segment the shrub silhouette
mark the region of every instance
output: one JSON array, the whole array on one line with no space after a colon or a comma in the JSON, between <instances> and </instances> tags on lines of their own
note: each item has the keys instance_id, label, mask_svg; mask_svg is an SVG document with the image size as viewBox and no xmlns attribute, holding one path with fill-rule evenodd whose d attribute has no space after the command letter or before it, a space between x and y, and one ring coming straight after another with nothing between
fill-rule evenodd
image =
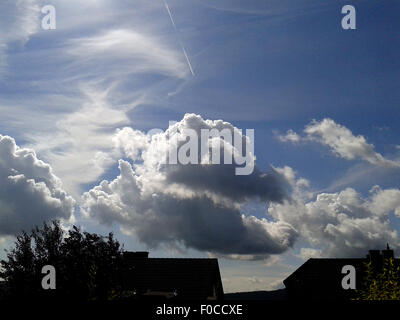
<instances>
[{"instance_id":1,"label":"shrub silhouette","mask_svg":"<svg viewBox=\"0 0 400 320\"><path fill-rule=\"evenodd\" d=\"M86 301L91 300L105 300L118 297L121 280L122 256L123 251L118 241L114 239L112 232L105 237L93 233L83 232L75 225L66 234L62 229L59 221L54 221L49 224L44 223L42 228L36 227L29 233L24 231L16 237L15 246L11 251L7 251L7 259L0 261L0 278L6 281L6 288L5 299L24 298L34 299L49 298L59 299L61 298ZM56 290L42 290L41 281L44 276L41 272L44 265L53 265L56 270Z\"/></svg>"},{"instance_id":2,"label":"shrub silhouette","mask_svg":"<svg viewBox=\"0 0 400 320\"><path fill-rule=\"evenodd\" d=\"M356 300L400 300L400 266L395 264L394 258L384 259L383 265L381 270L376 270L371 262L365 263L365 269L366 271L363 284L361 289L356 291Z\"/></svg>"}]
</instances>

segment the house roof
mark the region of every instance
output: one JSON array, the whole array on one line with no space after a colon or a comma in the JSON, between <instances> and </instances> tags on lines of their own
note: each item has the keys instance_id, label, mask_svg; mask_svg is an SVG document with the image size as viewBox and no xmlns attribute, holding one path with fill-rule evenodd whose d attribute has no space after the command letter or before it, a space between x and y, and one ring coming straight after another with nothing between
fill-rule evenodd
<instances>
[{"instance_id":1,"label":"house roof","mask_svg":"<svg viewBox=\"0 0 400 320\"><path fill-rule=\"evenodd\" d=\"M367 260L364 258L353 258L349 259L341 258L332 259L316 258L312 258L308 260L301 266L283 281L286 287L290 286L296 282L307 283L313 283L318 282L323 283L329 282L336 279L335 275L338 275L339 277L343 277L341 271L344 265L352 265L357 269L355 270L362 268L363 264Z\"/></svg>"},{"instance_id":2,"label":"house roof","mask_svg":"<svg viewBox=\"0 0 400 320\"><path fill-rule=\"evenodd\" d=\"M322 299L327 300L339 300L351 298L354 293L354 290L344 290L342 286L342 279L346 275L342 273L342 268L347 265L352 265L356 270L356 279L357 287L359 287L361 280L359 276L363 273L364 263L368 259L356 258L351 259L309 259L294 272L283 281L290 298L318 300Z\"/></svg>"},{"instance_id":3,"label":"house roof","mask_svg":"<svg viewBox=\"0 0 400 320\"><path fill-rule=\"evenodd\" d=\"M394 259L394 265L400 265L400 259L395 259L393 250L387 245L386 250L370 250L366 258L312 258L308 260L301 266L283 281L290 298L303 299L348 299L354 297L355 291L347 288L343 288L342 283L344 277L348 274L346 270L342 272L344 266L350 265L355 268L355 275L356 288L361 288L364 284L364 280L367 270L365 263L369 262L374 271L380 272L386 259Z\"/></svg>"},{"instance_id":4,"label":"house roof","mask_svg":"<svg viewBox=\"0 0 400 320\"><path fill-rule=\"evenodd\" d=\"M218 262L218 259L184 259L162 258L139 258L137 259L129 259L127 262L127 268L124 277L125 286L131 290L135 290L137 293L144 294L147 292L161 293L159 292L170 293L176 293L177 298L192 299L203 299L213 295L214 286L217 295L222 296L223 292Z\"/></svg>"}]
</instances>

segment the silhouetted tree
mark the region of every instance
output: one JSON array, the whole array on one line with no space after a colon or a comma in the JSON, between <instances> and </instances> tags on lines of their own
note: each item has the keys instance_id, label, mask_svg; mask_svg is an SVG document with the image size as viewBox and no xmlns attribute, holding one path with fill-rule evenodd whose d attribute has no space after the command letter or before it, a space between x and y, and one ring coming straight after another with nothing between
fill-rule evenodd
<instances>
[{"instance_id":1,"label":"silhouetted tree","mask_svg":"<svg viewBox=\"0 0 400 320\"><path fill-rule=\"evenodd\" d=\"M393 258L389 258L384 261L383 265L382 270L377 270L373 267L372 262L365 263L365 268L366 270L364 280L362 285L362 289L356 291L357 295L356 300L400 300L400 266L396 266Z\"/></svg>"},{"instance_id":2,"label":"silhouetted tree","mask_svg":"<svg viewBox=\"0 0 400 320\"><path fill-rule=\"evenodd\" d=\"M118 298L121 282L120 276L122 268L122 255L123 251L118 241L114 239L112 232L105 237L93 233L83 232L75 225L65 234L62 229L59 221L54 221L50 224L43 223L42 228L36 227L29 233L24 231L16 237L15 246L11 251L7 251L7 259L0 261L0 277L6 281L7 288L6 297L11 298L27 298L31 299L42 298L64 298L78 300L105 300ZM56 290L43 290L41 283L44 276L41 272L44 265L53 265L56 270Z\"/></svg>"}]
</instances>

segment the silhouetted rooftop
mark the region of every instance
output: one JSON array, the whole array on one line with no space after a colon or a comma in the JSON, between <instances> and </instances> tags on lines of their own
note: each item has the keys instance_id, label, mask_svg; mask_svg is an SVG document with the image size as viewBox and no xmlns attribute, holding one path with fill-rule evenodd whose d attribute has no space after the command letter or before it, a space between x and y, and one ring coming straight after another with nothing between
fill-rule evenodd
<instances>
[{"instance_id":1,"label":"silhouetted rooftop","mask_svg":"<svg viewBox=\"0 0 400 320\"><path fill-rule=\"evenodd\" d=\"M195 299L222 298L223 292L218 262L218 259L193 259L187 258L183 259L171 258L141 258L137 256L131 255L126 260L126 271L124 275L124 285L126 289L133 290L139 295L164 295L167 297L174 297L178 299Z\"/></svg>"},{"instance_id":2,"label":"silhouetted rooftop","mask_svg":"<svg viewBox=\"0 0 400 320\"><path fill-rule=\"evenodd\" d=\"M345 275L342 272L342 268L347 265L354 266L356 273L356 287L360 288L365 271L365 263L370 260L375 268L381 268L384 259L389 258L393 258L393 250L388 249L384 250L370 250L366 258L312 258L308 260L283 281L288 293L289 298L293 299L308 299L313 300L317 299L340 300L351 298L355 290L347 290L343 289L341 281ZM395 259L395 263L400 263L399 259Z\"/></svg>"}]
</instances>

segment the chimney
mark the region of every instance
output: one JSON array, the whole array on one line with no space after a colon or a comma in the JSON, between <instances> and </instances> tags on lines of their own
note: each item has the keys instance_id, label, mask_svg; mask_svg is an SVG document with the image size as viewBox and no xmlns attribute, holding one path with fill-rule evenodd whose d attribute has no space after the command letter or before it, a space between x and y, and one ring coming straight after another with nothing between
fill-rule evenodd
<instances>
[{"instance_id":1,"label":"chimney","mask_svg":"<svg viewBox=\"0 0 400 320\"><path fill-rule=\"evenodd\" d=\"M390 249L389 244L387 244L387 248L386 250L382 250L383 259L385 260L386 259L394 258L394 253L392 249Z\"/></svg>"},{"instance_id":2,"label":"chimney","mask_svg":"<svg viewBox=\"0 0 400 320\"><path fill-rule=\"evenodd\" d=\"M382 258L380 251L381 250L369 250L369 254L367 255L367 259L371 262L373 266L377 266L381 264Z\"/></svg>"}]
</instances>

